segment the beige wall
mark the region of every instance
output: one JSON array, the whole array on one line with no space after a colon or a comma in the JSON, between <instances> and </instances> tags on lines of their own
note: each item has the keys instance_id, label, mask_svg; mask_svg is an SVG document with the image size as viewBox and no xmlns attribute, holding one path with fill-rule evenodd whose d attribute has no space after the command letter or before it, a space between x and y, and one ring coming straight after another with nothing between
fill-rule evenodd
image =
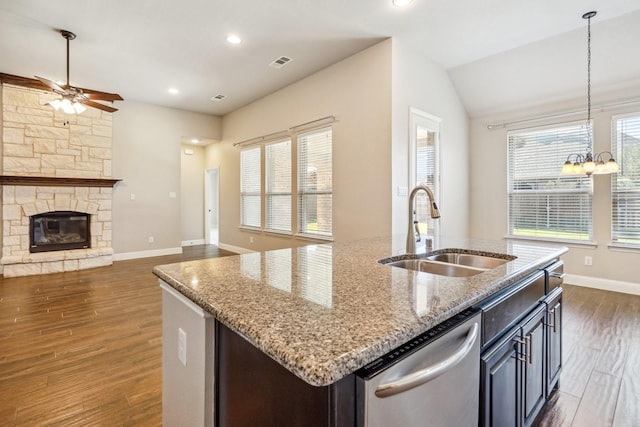
<instances>
[{"instance_id":1,"label":"beige wall","mask_svg":"<svg viewBox=\"0 0 640 427\"><path fill-rule=\"evenodd\" d=\"M204 183L205 147L183 144L181 144L181 240L186 245L192 244L195 241L201 241L205 238L204 225ZM192 154L186 154L184 150L189 150Z\"/></svg>"},{"instance_id":2,"label":"beige wall","mask_svg":"<svg viewBox=\"0 0 640 427\"><path fill-rule=\"evenodd\" d=\"M463 105L446 72L436 64L394 40L393 45L393 141L392 145L393 169L392 193L393 207L393 234L405 234L407 227L408 205L408 196L398 196L398 186L408 187L409 108L412 107L442 119L441 126L440 145L441 167L439 208L442 216L439 220L441 234L453 236L466 236L468 232L468 178L467 167L469 155L468 144L468 119Z\"/></svg>"},{"instance_id":3,"label":"beige wall","mask_svg":"<svg viewBox=\"0 0 640 427\"><path fill-rule=\"evenodd\" d=\"M253 250L263 250L307 244L309 241L296 241L288 237L252 233L238 229L239 221L239 150L233 143L275 132L329 115L335 116L337 120L333 125L333 157L334 161L333 180L333 233L336 241L379 235L388 235L391 231L391 208L390 204L391 180L390 148L391 130L391 41L387 40L223 117L223 142L207 147L206 168L220 167L220 244Z\"/></svg>"},{"instance_id":4,"label":"beige wall","mask_svg":"<svg viewBox=\"0 0 640 427\"><path fill-rule=\"evenodd\" d=\"M113 114L113 177L124 180L115 186L113 197L113 247L117 258L137 251L137 256L144 256L144 251L153 256L153 251L179 248L182 240L181 215L181 171L180 142L182 136L219 139L220 129L220 119L212 116L130 101L118 103L119 111ZM148 236L154 236L154 243L149 243ZM170 198L170 192L176 192L176 198ZM131 200L130 194L135 194L135 200Z\"/></svg>"},{"instance_id":5,"label":"beige wall","mask_svg":"<svg viewBox=\"0 0 640 427\"><path fill-rule=\"evenodd\" d=\"M514 112L509 115L474 119L471 123L470 168L470 230L473 237L500 239L504 238L507 232L507 164L507 129L487 130L487 124L552 114L562 111L579 111L586 107L581 99L568 102L552 104L524 111ZM577 246L571 246L568 254L563 257L565 264L565 273L593 278L625 282L640 283L640 266L637 262L638 253L617 251L609 248L611 223L610 218L611 206L610 175L594 176L594 238L597 244L596 249ZM636 103L635 107L611 109L602 112L596 107L592 113L594 124L594 147L596 152L610 150L611 132L611 116L627 112L640 111L640 107ZM575 120L584 120L583 115L569 117L524 125L520 128ZM617 94L606 94L594 99L594 105L615 101ZM593 256L593 266L584 266L584 256ZM640 92L625 94L625 98L640 96ZM558 165L559 171L562 165Z\"/></svg>"}]
</instances>

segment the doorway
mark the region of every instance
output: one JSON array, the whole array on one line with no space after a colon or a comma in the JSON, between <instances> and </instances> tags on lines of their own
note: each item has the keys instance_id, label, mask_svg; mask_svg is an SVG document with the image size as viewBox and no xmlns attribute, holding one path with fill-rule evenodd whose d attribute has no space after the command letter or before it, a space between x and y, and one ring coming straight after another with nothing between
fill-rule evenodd
<instances>
[{"instance_id":1,"label":"doorway","mask_svg":"<svg viewBox=\"0 0 640 427\"><path fill-rule=\"evenodd\" d=\"M205 238L206 244L218 246L219 244L219 168L209 169L205 171Z\"/></svg>"}]
</instances>

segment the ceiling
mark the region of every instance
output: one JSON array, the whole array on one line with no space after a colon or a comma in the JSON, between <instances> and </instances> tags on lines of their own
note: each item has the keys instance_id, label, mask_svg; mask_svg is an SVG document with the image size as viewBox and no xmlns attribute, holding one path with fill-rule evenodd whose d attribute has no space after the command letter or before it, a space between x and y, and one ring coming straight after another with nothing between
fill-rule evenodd
<instances>
[{"instance_id":1,"label":"ceiling","mask_svg":"<svg viewBox=\"0 0 640 427\"><path fill-rule=\"evenodd\" d=\"M116 92L128 99L208 114L223 115L288 85L391 36L446 69L471 117L542 101L578 95L585 90L586 22L580 16L591 9L599 12L592 21L594 77L593 86L607 87L636 82L640 75L640 2L634 0L538 0L532 3L521 0L415 0L402 10L391 5L391 0L141 0L0 0L0 72L28 77L38 76L65 81L65 41L55 30L64 28L78 34L71 44L70 84L108 92ZM282 55L293 60L278 70L267 65ZM237 34L244 41L233 46L224 40L230 34ZM225 95L224 101L211 101L215 95ZM167 92L170 87L179 89L178 95Z\"/></svg>"}]
</instances>

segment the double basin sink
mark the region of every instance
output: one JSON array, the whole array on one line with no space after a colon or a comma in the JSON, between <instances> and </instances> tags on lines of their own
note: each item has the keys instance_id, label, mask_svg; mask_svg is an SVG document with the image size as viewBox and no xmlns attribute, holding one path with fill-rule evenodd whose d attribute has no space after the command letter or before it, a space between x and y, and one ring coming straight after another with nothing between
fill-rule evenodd
<instances>
[{"instance_id":1,"label":"double basin sink","mask_svg":"<svg viewBox=\"0 0 640 427\"><path fill-rule=\"evenodd\" d=\"M516 257L510 255L485 252L468 251L457 249L442 249L428 254L412 255L403 255L379 260L380 263L390 266L434 274L452 277L469 277L497 267L515 259Z\"/></svg>"}]
</instances>

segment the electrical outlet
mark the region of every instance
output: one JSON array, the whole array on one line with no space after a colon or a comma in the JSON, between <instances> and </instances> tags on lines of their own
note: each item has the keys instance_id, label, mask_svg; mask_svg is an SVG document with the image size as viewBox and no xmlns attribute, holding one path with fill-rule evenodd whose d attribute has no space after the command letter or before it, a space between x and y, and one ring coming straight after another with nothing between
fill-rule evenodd
<instances>
[{"instance_id":1,"label":"electrical outlet","mask_svg":"<svg viewBox=\"0 0 640 427\"><path fill-rule=\"evenodd\" d=\"M178 328L178 357L183 366L186 366L187 340L187 335L185 331L180 328Z\"/></svg>"},{"instance_id":2,"label":"electrical outlet","mask_svg":"<svg viewBox=\"0 0 640 427\"><path fill-rule=\"evenodd\" d=\"M130 200L134 200L136 199L136 195L133 193L131 193L130 196Z\"/></svg>"},{"instance_id":3,"label":"electrical outlet","mask_svg":"<svg viewBox=\"0 0 640 427\"><path fill-rule=\"evenodd\" d=\"M254 243L254 237L252 236L250 236L250 240L249 238L250 243Z\"/></svg>"},{"instance_id":4,"label":"electrical outlet","mask_svg":"<svg viewBox=\"0 0 640 427\"><path fill-rule=\"evenodd\" d=\"M408 194L408 187L400 186L399 186L397 190L398 196L407 196Z\"/></svg>"},{"instance_id":5,"label":"electrical outlet","mask_svg":"<svg viewBox=\"0 0 640 427\"><path fill-rule=\"evenodd\" d=\"M584 265L587 266L592 266L593 264L593 258L590 256L585 256L584 261Z\"/></svg>"},{"instance_id":6,"label":"electrical outlet","mask_svg":"<svg viewBox=\"0 0 640 427\"><path fill-rule=\"evenodd\" d=\"M148 240L150 244L151 243L154 243L154 238L153 236L149 236Z\"/></svg>"}]
</instances>

